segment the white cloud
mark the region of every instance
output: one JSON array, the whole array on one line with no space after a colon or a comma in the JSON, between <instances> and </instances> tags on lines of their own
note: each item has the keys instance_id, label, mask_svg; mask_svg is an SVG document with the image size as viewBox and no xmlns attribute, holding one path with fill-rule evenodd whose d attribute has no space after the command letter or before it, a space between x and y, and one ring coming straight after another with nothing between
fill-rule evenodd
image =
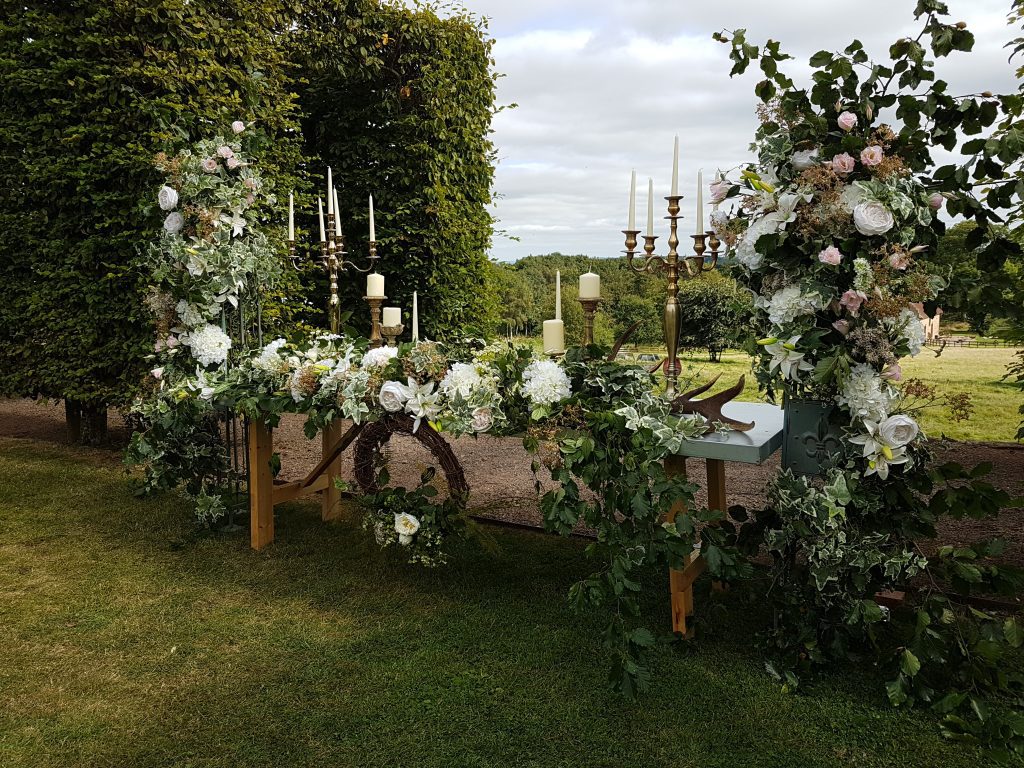
<instances>
[{"instance_id":1,"label":"white cloud","mask_svg":"<svg viewBox=\"0 0 1024 768\"><path fill-rule=\"evenodd\" d=\"M781 0L771 3L729 0L695 5L661 0L516 0L464 0L469 11L489 17L499 81L498 102L520 104L496 116L493 136L499 155L495 184L498 227L521 239L518 243L497 236L491 253L502 260L552 251L610 257L622 251L630 168L640 176L638 210L646 211L646 177L655 178L656 216L661 219L670 174L672 135L681 138L683 211L692 223L696 170L702 166L709 177L716 167L730 168L749 160L748 147L755 127L753 87L758 75L729 79L728 47L711 41L712 32L744 26L751 41L778 40L796 59L785 68L794 78L807 76L806 58L819 49L842 49L856 36L870 52L884 58L891 42L915 30L912 1L868 0L841 2ZM950 93L1014 90L1016 85L1003 45L1015 34L1005 24L1007 0L948 0L952 17L966 21L978 39L974 53L939 60L939 75L950 82Z\"/></svg>"}]
</instances>

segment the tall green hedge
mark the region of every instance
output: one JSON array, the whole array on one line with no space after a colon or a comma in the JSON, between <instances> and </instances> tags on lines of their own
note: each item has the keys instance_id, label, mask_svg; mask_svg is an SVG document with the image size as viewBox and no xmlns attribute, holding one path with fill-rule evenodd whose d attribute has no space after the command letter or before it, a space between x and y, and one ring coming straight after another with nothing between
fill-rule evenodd
<instances>
[{"instance_id":1,"label":"tall green hedge","mask_svg":"<svg viewBox=\"0 0 1024 768\"><path fill-rule=\"evenodd\" d=\"M92 415L95 428L102 430L106 405L124 402L131 394L153 340L143 301L147 278L137 266L139 249L152 239L159 222L139 204L151 198L159 177L152 164L154 153L224 128L235 119L246 120L275 140L264 155L267 176L289 175L298 162L299 149L294 99L281 39L293 17L293 0L26 0L4 3L0 24L0 249L0 393L60 398Z\"/></svg>"},{"instance_id":2,"label":"tall green hedge","mask_svg":"<svg viewBox=\"0 0 1024 768\"><path fill-rule=\"evenodd\" d=\"M432 11L366 0L310 0L304 4L292 42L292 59L301 67L302 79L298 86L307 155L323 161L309 170L318 183L325 165L331 164L337 184L347 245L358 261L366 260L368 233L368 195L374 195L381 268L387 279L388 304L410 308L412 290L418 290L422 332L434 338L457 333L467 326L489 327L495 319L495 302L486 278L492 219L490 212L494 152L489 136L496 91L490 40L481 21L461 13L442 19ZM350 274L342 280L344 307L355 310L352 322L365 331L364 277ZM325 289L318 277L317 302ZM314 218L305 216L310 229Z\"/></svg>"}]
</instances>

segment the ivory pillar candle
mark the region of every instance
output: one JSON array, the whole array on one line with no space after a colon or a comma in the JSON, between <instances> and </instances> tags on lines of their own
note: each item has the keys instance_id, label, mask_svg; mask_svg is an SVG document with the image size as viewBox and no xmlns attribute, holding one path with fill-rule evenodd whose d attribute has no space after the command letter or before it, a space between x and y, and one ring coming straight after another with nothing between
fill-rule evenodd
<instances>
[{"instance_id":1,"label":"ivory pillar candle","mask_svg":"<svg viewBox=\"0 0 1024 768\"><path fill-rule=\"evenodd\" d=\"M628 230L632 231L636 229L636 172L634 169L631 175L629 212L628 219Z\"/></svg>"},{"instance_id":2,"label":"ivory pillar candle","mask_svg":"<svg viewBox=\"0 0 1024 768\"><path fill-rule=\"evenodd\" d=\"M385 280L383 275L376 273L371 273L367 275L366 296L372 298L383 298L385 295Z\"/></svg>"},{"instance_id":3,"label":"ivory pillar candle","mask_svg":"<svg viewBox=\"0 0 1024 768\"><path fill-rule=\"evenodd\" d=\"M397 307L384 307L382 325L386 327L393 327L401 324L401 309Z\"/></svg>"},{"instance_id":4,"label":"ivory pillar candle","mask_svg":"<svg viewBox=\"0 0 1024 768\"><path fill-rule=\"evenodd\" d=\"M564 353L565 349L564 330L564 324L562 320L558 319L548 320L543 322L543 346L544 354L557 354Z\"/></svg>"},{"instance_id":5,"label":"ivory pillar candle","mask_svg":"<svg viewBox=\"0 0 1024 768\"><path fill-rule=\"evenodd\" d=\"M556 280L555 303L555 312L554 319L560 321L561 321L561 300L560 277L560 271L556 271Z\"/></svg>"},{"instance_id":6,"label":"ivory pillar candle","mask_svg":"<svg viewBox=\"0 0 1024 768\"><path fill-rule=\"evenodd\" d=\"M594 273L589 272L581 275L579 279L579 299L596 299L600 298L600 276Z\"/></svg>"},{"instance_id":7,"label":"ivory pillar candle","mask_svg":"<svg viewBox=\"0 0 1024 768\"><path fill-rule=\"evenodd\" d=\"M295 238L294 225L294 202L293 193L289 193L289 205L288 228L288 240L294 242Z\"/></svg>"},{"instance_id":8,"label":"ivory pillar candle","mask_svg":"<svg viewBox=\"0 0 1024 768\"><path fill-rule=\"evenodd\" d=\"M417 342L419 339L418 316L418 296L416 291L413 292L412 315L412 341Z\"/></svg>"},{"instance_id":9,"label":"ivory pillar candle","mask_svg":"<svg viewBox=\"0 0 1024 768\"><path fill-rule=\"evenodd\" d=\"M322 198L318 197L318 209L319 219L320 239L321 243L326 242L326 233L322 200Z\"/></svg>"}]
</instances>

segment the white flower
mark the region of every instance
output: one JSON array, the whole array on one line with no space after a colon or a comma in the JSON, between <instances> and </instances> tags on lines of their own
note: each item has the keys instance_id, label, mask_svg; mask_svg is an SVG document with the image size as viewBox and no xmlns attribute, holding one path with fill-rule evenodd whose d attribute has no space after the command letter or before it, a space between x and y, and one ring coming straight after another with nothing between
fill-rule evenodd
<instances>
[{"instance_id":1,"label":"white flower","mask_svg":"<svg viewBox=\"0 0 1024 768\"><path fill-rule=\"evenodd\" d=\"M778 222L779 229L785 229L787 224L793 222L796 218L796 208L803 201L810 202L812 196L808 194L797 194L789 193L778 196L777 207L775 211L767 215L767 218Z\"/></svg>"},{"instance_id":2,"label":"white flower","mask_svg":"<svg viewBox=\"0 0 1024 768\"><path fill-rule=\"evenodd\" d=\"M200 399L208 401L211 400L215 393L215 388L210 386L205 372L199 367L196 368L196 382L190 386L194 390L198 390Z\"/></svg>"},{"instance_id":3,"label":"white flower","mask_svg":"<svg viewBox=\"0 0 1024 768\"><path fill-rule=\"evenodd\" d=\"M813 149L795 152L792 156L791 163L793 167L796 171L804 171L818 164L819 160L819 151L817 147Z\"/></svg>"},{"instance_id":4,"label":"white flower","mask_svg":"<svg viewBox=\"0 0 1024 768\"><path fill-rule=\"evenodd\" d=\"M857 182L846 187L840 197L840 201L848 212L852 213L855 209L864 199L864 192Z\"/></svg>"},{"instance_id":5,"label":"white flower","mask_svg":"<svg viewBox=\"0 0 1024 768\"><path fill-rule=\"evenodd\" d=\"M235 134L239 134L245 130L246 126L244 122L240 120L235 120L237 121L232 122L231 127Z\"/></svg>"},{"instance_id":6,"label":"white flower","mask_svg":"<svg viewBox=\"0 0 1024 768\"><path fill-rule=\"evenodd\" d=\"M175 311L179 319L184 326L188 328L194 328L198 326L206 324L208 315L202 308L191 304L184 300L180 300L175 307Z\"/></svg>"},{"instance_id":7,"label":"white flower","mask_svg":"<svg viewBox=\"0 0 1024 768\"><path fill-rule=\"evenodd\" d=\"M218 326L211 324L206 325L184 337L184 341L191 349L192 354L203 367L224 362L232 345L230 337Z\"/></svg>"},{"instance_id":8,"label":"white flower","mask_svg":"<svg viewBox=\"0 0 1024 768\"><path fill-rule=\"evenodd\" d=\"M380 546L384 546L387 541L386 529L383 521L378 520L374 525L374 532L376 543Z\"/></svg>"},{"instance_id":9,"label":"white flower","mask_svg":"<svg viewBox=\"0 0 1024 768\"><path fill-rule=\"evenodd\" d=\"M885 443L893 448L906 446L914 440L919 433L919 427L913 419L904 414L897 414L888 417L878 425L878 434Z\"/></svg>"},{"instance_id":10,"label":"white flower","mask_svg":"<svg viewBox=\"0 0 1024 768\"><path fill-rule=\"evenodd\" d=\"M906 342L911 356L917 356L924 347L926 340L924 328L916 312L910 309L903 309L894 322L895 327L899 328L900 335Z\"/></svg>"},{"instance_id":11,"label":"white flower","mask_svg":"<svg viewBox=\"0 0 1024 768\"><path fill-rule=\"evenodd\" d=\"M178 192L174 188L165 185L159 190L158 197L158 203L160 208L165 211L171 211L176 207L179 200Z\"/></svg>"},{"instance_id":12,"label":"white flower","mask_svg":"<svg viewBox=\"0 0 1024 768\"><path fill-rule=\"evenodd\" d=\"M161 380L164 372L164 367L160 367L152 369L151 374L155 380Z\"/></svg>"},{"instance_id":13,"label":"white flower","mask_svg":"<svg viewBox=\"0 0 1024 768\"><path fill-rule=\"evenodd\" d=\"M867 433L850 438L848 442L863 446L862 456L868 461L868 468L865 472L865 477L876 473L883 481L888 478L890 465L906 464L909 460L904 446L892 446L884 438L877 423L871 420L864 420Z\"/></svg>"},{"instance_id":14,"label":"white flower","mask_svg":"<svg viewBox=\"0 0 1024 768\"><path fill-rule=\"evenodd\" d=\"M472 428L475 433L482 433L488 431L493 425L493 416L492 409L487 406L476 407L472 412Z\"/></svg>"},{"instance_id":15,"label":"white flower","mask_svg":"<svg viewBox=\"0 0 1024 768\"><path fill-rule=\"evenodd\" d=\"M793 381L799 381L802 372L814 370L814 366L804 359L804 353L798 351L797 346L800 336L792 337L786 341L779 340L766 346L765 350L772 356L768 370L773 371L777 368L781 369L784 377Z\"/></svg>"},{"instance_id":16,"label":"white flower","mask_svg":"<svg viewBox=\"0 0 1024 768\"><path fill-rule=\"evenodd\" d=\"M407 545L411 544L413 536L417 533L421 525L419 520L413 515L406 513L396 513L394 516L394 524L395 530L399 535L399 540L402 545Z\"/></svg>"},{"instance_id":17,"label":"white flower","mask_svg":"<svg viewBox=\"0 0 1024 768\"><path fill-rule=\"evenodd\" d=\"M253 368L269 372L282 372L287 370L287 362L280 357L279 350L285 346L287 342L282 338L278 338L266 345L261 351L260 355L252 361Z\"/></svg>"},{"instance_id":18,"label":"white flower","mask_svg":"<svg viewBox=\"0 0 1024 768\"><path fill-rule=\"evenodd\" d=\"M167 215L163 224L164 229L171 234L176 234L180 232L184 225L184 218L180 212L173 211Z\"/></svg>"},{"instance_id":19,"label":"white flower","mask_svg":"<svg viewBox=\"0 0 1024 768\"><path fill-rule=\"evenodd\" d=\"M735 254L737 260L752 271L756 271L760 267L762 260L762 255L756 251L756 243L761 236L777 232L781 226L779 220L770 215L766 215L752 222L739 240Z\"/></svg>"},{"instance_id":20,"label":"white flower","mask_svg":"<svg viewBox=\"0 0 1024 768\"><path fill-rule=\"evenodd\" d=\"M378 397L378 401L385 410L391 413L395 413L403 410L407 399L406 387L401 382L395 381L386 381L381 388Z\"/></svg>"},{"instance_id":21,"label":"white flower","mask_svg":"<svg viewBox=\"0 0 1024 768\"><path fill-rule=\"evenodd\" d=\"M894 227L894 218L889 209L879 202L871 201L858 203L853 210L854 223L857 231L866 236L882 235Z\"/></svg>"},{"instance_id":22,"label":"white flower","mask_svg":"<svg viewBox=\"0 0 1024 768\"><path fill-rule=\"evenodd\" d=\"M529 364L523 374L522 392L534 405L543 405L552 404L567 398L571 393L571 386L569 378L558 364L551 360L538 360Z\"/></svg>"},{"instance_id":23,"label":"white flower","mask_svg":"<svg viewBox=\"0 0 1024 768\"><path fill-rule=\"evenodd\" d=\"M201 164L203 170L208 173L215 173L218 169L218 163L216 157L208 157L203 160Z\"/></svg>"},{"instance_id":24,"label":"white flower","mask_svg":"<svg viewBox=\"0 0 1024 768\"><path fill-rule=\"evenodd\" d=\"M770 320L775 326L782 326L792 322L797 317L813 313L826 304L818 292L803 293L799 285L793 284L778 290L767 300L758 296L757 305L766 309Z\"/></svg>"},{"instance_id":25,"label":"white flower","mask_svg":"<svg viewBox=\"0 0 1024 768\"><path fill-rule=\"evenodd\" d=\"M843 384L841 391L837 397L837 402L841 405L845 405L853 416L876 424L885 419L891 406L893 390L875 369L864 363L859 363L852 368L850 375Z\"/></svg>"},{"instance_id":26,"label":"white flower","mask_svg":"<svg viewBox=\"0 0 1024 768\"><path fill-rule=\"evenodd\" d=\"M466 400L473 391L481 386L482 380L480 375L474 365L463 363L454 363L440 384L438 390L450 397L456 393Z\"/></svg>"},{"instance_id":27,"label":"white flower","mask_svg":"<svg viewBox=\"0 0 1024 768\"><path fill-rule=\"evenodd\" d=\"M232 157L234 154L233 150L227 145L223 145L217 148L217 155L222 158L226 159Z\"/></svg>"},{"instance_id":28,"label":"white flower","mask_svg":"<svg viewBox=\"0 0 1024 768\"><path fill-rule=\"evenodd\" d=\"M422 385L418 384L414 378L407 378L408 385L403 388L402 393L405 397L405 411L414 417L413 433L417 431L422 419L433 419L439 411L437 400L440 394L434 391L435 385L433 381Z\"/></svg>"},{"instance_id":29,"label":"white flower","mask_svg":"<svg viewBox=\"0 0 1024 768\"><path fill-rule=\"evenodd\" d=\"M386 365L389 360L397 356L398 352L396 347L384 346L369 350L362 356L362 367L369 368Z\"/></svg>"}]
</instances>

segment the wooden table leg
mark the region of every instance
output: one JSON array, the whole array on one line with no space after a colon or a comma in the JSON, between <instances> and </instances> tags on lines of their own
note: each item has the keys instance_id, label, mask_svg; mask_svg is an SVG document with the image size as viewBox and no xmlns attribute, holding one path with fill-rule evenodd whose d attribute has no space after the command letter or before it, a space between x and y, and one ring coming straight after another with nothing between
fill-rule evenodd
<instances>
[{"instance_id":1,"label":"wooden table leg","mask_svg":"<svg viewBox=\"0 0 1024 768\"><path fill-rule=\"evenodd\" d=\"M698 554L691 554L682 570L670 569L670 593L673 631L688 639L693 636L693 629L687 625L687 618L694 612L693 584L705 567L704 559ZM665 470L668 475L686 477L685 457L671 456L665 460ZM669 519L673 519L679 514L686 514L685 504L678 502L669 513Z\"/></svg>"},{"instance_id":2,"label":"wooden table leg","mask_svg":"<svg viewBox=\"0 0 1024 768\"><path fill-rule=\"evenodd\" d=\"M250 470L249 502L250 506L250 529L251 547L257 551L274 542L274 532L273 475L271 465L273 450L272 432L261 419L250 422L248 447Z\"/></svg>"},{"instance_id":3,"label":"wooden table leg","mask_svg":"<svg viewBox=\"0 0 1024 768\"><path fill-rule=\"evenodd\" d=\"M727 505L725 474L725 462L717 459L706 459L706 467L708 508L712 510L727 511ZM712 589L720 592L726 590L726 585L719 581L713 581Z\"/></svg>"},{"instance_id":4,"label":"wooden table leg","mask_svg":"<svg viewBox=\"0 0 1024 768\"><path fill-rule=\"evenodd\" d=\"M342 469L340 455L327 465L323 473L327 479L327 485L322 494L322 517L324 521L335 519L341 515L341 491L336 487L335 482L336 477L340 476ZM336 420L323 429L322 436L323 456L329 456L342 438L343 433L342 428L343 424L340 420Z\"/></svg>"}]
</instances>

